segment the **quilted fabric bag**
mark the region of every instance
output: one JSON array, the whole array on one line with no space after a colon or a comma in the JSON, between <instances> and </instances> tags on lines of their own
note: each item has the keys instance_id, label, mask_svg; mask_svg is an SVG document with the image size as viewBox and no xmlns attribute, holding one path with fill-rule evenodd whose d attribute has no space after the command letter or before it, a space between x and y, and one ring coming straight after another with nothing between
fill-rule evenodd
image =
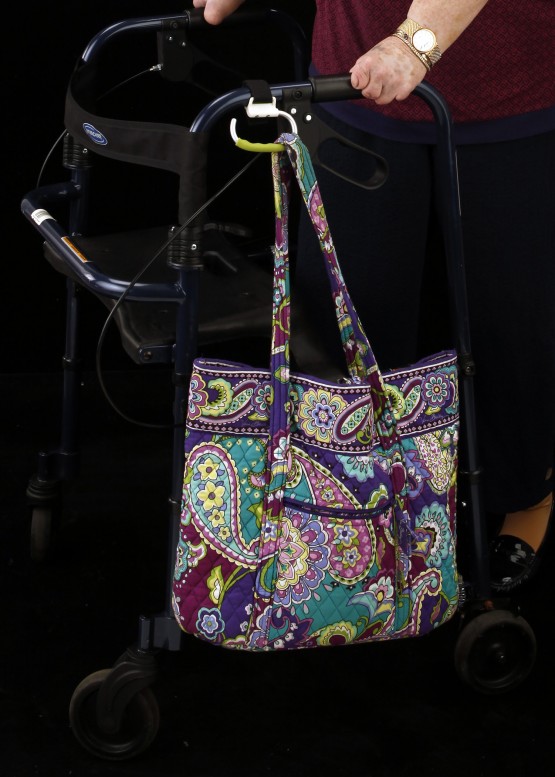
<instances>
[{"instance_id":1,"label":"quilted fabric bag","mask_svg":"<svg viewBox=\"0 0 555 777\"><path fill-rule=\"evenodd\" d=\"M458 577L456 561L456 479L459 412L456 354L452 351L436 354L404 369L381 373L342 278L309 154L297 135L285 134L279 139L285 150L271 154L276 212L272 339L269 371L238 363L198 358L194 363L187 408L182 512L173 583L173 609L181 629L219 646L253 651L303 648L420 636L450 620L458 606ZM336 383L289 372L290 298L287 225L290 184L296 178L320 241L350 378Z\"/></svg>"}]
</instances>

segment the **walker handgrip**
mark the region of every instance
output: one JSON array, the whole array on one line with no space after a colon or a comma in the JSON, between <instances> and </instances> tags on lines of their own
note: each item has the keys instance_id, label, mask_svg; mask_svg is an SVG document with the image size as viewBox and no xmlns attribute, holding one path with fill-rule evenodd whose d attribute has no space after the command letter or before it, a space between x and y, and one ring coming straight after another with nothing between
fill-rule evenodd
<instances>
[{"instance_id":1,"label":"walker handgrip","mask_svg":"<svg viewBox=\"0 0 555 777\"><path fill-rule=\"evenodd\" d=\"M230 28L244 24L257 23L267 21L271 13L271 9L245 10L241 10L229 15L217 25L212 25L205 21L204 14L204 8L195 8L184 12L190 29L201 29Z\"/></svg>"},{"instance_id":2,"label":"walker handgrip","mask_svg":"<svg viewBox=\"0 0 555 777\"><path fill-rule=\"evenodd\" d=\"M361 92L351 86L350 73L333 75L319 76L308 78L313 87L313 97L315 102L323 102L338 101L348 99L356 99L362 97Z\"/></svg>"}]
</instances>

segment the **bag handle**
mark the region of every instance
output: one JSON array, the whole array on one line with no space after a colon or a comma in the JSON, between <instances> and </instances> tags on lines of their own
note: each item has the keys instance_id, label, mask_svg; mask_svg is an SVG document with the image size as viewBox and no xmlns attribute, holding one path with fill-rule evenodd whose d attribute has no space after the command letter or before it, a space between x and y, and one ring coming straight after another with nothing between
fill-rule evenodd
<instances>
[{"instance_id":1,"label":"bag handle","mask_svg":"<svg viewBox=\"0 0 555 777\"><path fill-rule=\"evenodd\" d=\"M374 413L378 434L384 448L404 473L392 477L397 534L401 551L408 554L413 530L408 504L408 484L402 448L394 416L375 357L358 317L342 276L333 244L309 153L298 136L285 133L276 141L284 144L285 150L271 152L275 202L275 234L271 360L270 365L271 396L264 500L260 532L259 565L266 580L274 580L277 574L276 553L279 536L279 522L283 512L286 477L291 465L290 444L291 412L290 383L290 279L288 237L288 215L292 174L293 169L306 206L317 233L324 256L348 368L353 381L370 384L375 402ZM260 596L253 613L253 618L261 613L267 601Z\"/></svg>"},{"instance_id":2,"label":"bag handle","mask_svg":"<svg viewBox=\"0 0 555 777\"><path fill-rule=\"evenodd\" d=\"M271 357L270 370L273 395L270 416L269 466L270 474L269 491L279 491L283 488L287 470L286 461L290 438L290 412L289 385L290 363L290 324L291 320L288 222L292 171L294 171L303 199L318 237L323 254L349 374L354 382L366 382L372 387L375 401L374 410L378 433L387 449L400 442L395 427L395 421L386 395L384 383L373 352L343 279L309 152L297 134L284 133L277 140L284 145L285 151L272 152L272 168L275 202L275 234Z\"/></svg>"},{"instance_id":3,"label":"bag handle","mask_svg":"<svg viewBox=\"0 0 555 777\"><path fill-rule=\"evenodd\" d=\"M355 381L359 379L366 382L369 376L376 372L379 380L376 387L383 388L375 356L346 286L339 264L310 155L307 148L297 135L283 134L280 138L287 152L272 160L273 166L274 182L281 178L283 185L280 193L282 202L290 200L290 190L291 168L294 170L301 194L317 236L324 259L343 348L350 377ZM284 208L285 218L287 220L288 208Z\"/></svg>"}]
</instances>

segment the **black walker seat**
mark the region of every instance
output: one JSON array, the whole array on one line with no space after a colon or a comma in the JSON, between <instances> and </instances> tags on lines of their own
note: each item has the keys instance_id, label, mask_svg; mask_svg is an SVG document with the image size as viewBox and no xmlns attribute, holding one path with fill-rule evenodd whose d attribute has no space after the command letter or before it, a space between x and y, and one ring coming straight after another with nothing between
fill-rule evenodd
<instances>
[{"instance_id":1,"label":"black walker seat","mask_svg":"<svg viewBox=\"0 0 555 777\"><path fill-rule=\"evenodd\" d=\"M212 219L212 151L222 120L249 104L253 89L191 45L191 34L212 36L198 11L178 15L130 19L108 27L91 40L76 67L68 87L65 118L64 163L70 179L37 188L23 197L21 210L43 239L46 258L67 280L66 343L60 447L39 454L37 471L31 478L26 492L31 510L31 554L39 561L45 556L60 483L78 474L78 289L85 289L103 301L117 324L124 349L136 364L170 364L174 383L172 465L165 610L159 614L139 618L138 639L111 668L91 674L77 686L70 703L70 723L79 742L97 757L118 760L137 755L153 741L159 726L158 706L151 688L156 678L156 650L181 650L183 636L171 608L171 581L179 528L183 465L183 417L191 365L200 344L270 334L272 286L270 246L236 219ZM497 607L490 597L486 537L481 500L472 378L474 371L469 339L455 150L449 108L434 89L424 82L414 92L429 105L437 124L438 164L450 298L459 361L464 443L460 472L463 514L471 552L469 579L461 581L461 627L455 650L455 667L461 679L482 693L497 693L517 686L530 673L535 659L535 637L528 623L510 608ZM156 34L158 62L143 72L165 74L170 85L190 79L199 61L207 62L220 87L225 75L236 82L227 92L200 90L203 101L188 124L123 118L117 101L112 114L99 112L97 81L102 80L101 55L128 33ZM287 15L272 11L236 13L221 26L221 32L274 23L291 43L294 80L266 86L268 95L296 119L300 134L318 164L318 145L331 134L313 117L312 104L358 98L347 74L307 79L306 45L302 31ZM150 223L133 210L112 230L95 229L107 190L95 200L95 165L108 159L117 164L144 167L172 176L170 216ZM318 346L308 336L300 339L300 361L320 361ZM379 187L387 175L387 164L377 164L375 177L361 185ZM163 198L163 190L149 182L148 211ZM226 156L230 156L230 138L226 136ZM101 94L119 94L112 87Z\"/></svg>"},{"instance_id":2,"label":"black walker seat","mask_svg":"<svg viewBox=\"0 0 555 777\"><path fill-rule=\"evenodd\" d=\"M209 225L202 237L202 270L199 280L199 316L198 341L203 345L258 336L268 336L272 279L266 262L250 258L225 238L216 226ZM171 364L176 336L176 304L165 300L127 301L116 307L117 300L98 292L97 296L113 313L125 352L136 364L157 363ZM134 278L168 239L168 229L164 227L153 227L145 229L90 237L71 238L73 245L106 276L123 280ZM142 283L156 283L170 286L175 280L175 269L169 266L164 252L153 266L141 276ZM80 283L79 278L52 246L46 244L44 248L46 258L54 269ZM245 238L250 234L244 230ZM237 225L236 232L242 229Z\"/></svg>"}]
</instances>

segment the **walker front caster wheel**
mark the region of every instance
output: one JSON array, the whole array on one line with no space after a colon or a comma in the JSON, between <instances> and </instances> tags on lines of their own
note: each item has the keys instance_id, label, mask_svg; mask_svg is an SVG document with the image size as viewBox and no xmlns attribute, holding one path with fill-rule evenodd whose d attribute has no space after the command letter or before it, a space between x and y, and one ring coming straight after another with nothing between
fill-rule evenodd
<instances>
[{"instance_id":1,"label":"walker front caster wheel","mask_svg":"<svg viewBox=\"0 0 555 777\"><path fill-rule=\"evenodd\" d=\"M483 612L473 617L460 633L455 648L455 667L459 677L477 691L487 694L494 694L511 690L521 684L531 672L536 658L536 640L533 631L525 619L508 610L492 610Z\"/></svg>"},{"instance_id":2,"label":"walker front caster wheel","mask_svg":"<svg viewBox=\"0 0 555 777\"><path fill-rule=\"evenodd\" d=\"M145 750L154 739L158 731L160 720L158 704L153 692L147 687L133 692L129 687L120 687L117 691L119 697L107 701L100 698L104 684L113 670L107 669L95 672L85 678L76 688L71 699L69 710L70 725L76 738L85 749L97 757L109 760L124 760L137 755Z\"/></svg>"},{"instance_id":3,"label":"walker front caster wheel","mask_svg":"<svg viewBox=\"0 0 555 777\"><path fill-rule=\"evenodd\" d=\"M59 525L61 510L61 486L59 481L42 479L35 475L29 479L26 494L28 505L28 514L30 518L30 556L33 561L38 562L45 561L50 553L52 542Z\"/></svg>"},{"instance_id":4,"label":"walker front caster wheel","mask_svg":"<svg viewBox=\"0 0 555 777\"><path fill-rule=\"evenodd\" d=\"M30 555L32 560L39 562L44 561L48 554L51 536L53 519L53 509L49 507L34 507L31 512L30 543Z\"/></svg>"}]
</instances>

